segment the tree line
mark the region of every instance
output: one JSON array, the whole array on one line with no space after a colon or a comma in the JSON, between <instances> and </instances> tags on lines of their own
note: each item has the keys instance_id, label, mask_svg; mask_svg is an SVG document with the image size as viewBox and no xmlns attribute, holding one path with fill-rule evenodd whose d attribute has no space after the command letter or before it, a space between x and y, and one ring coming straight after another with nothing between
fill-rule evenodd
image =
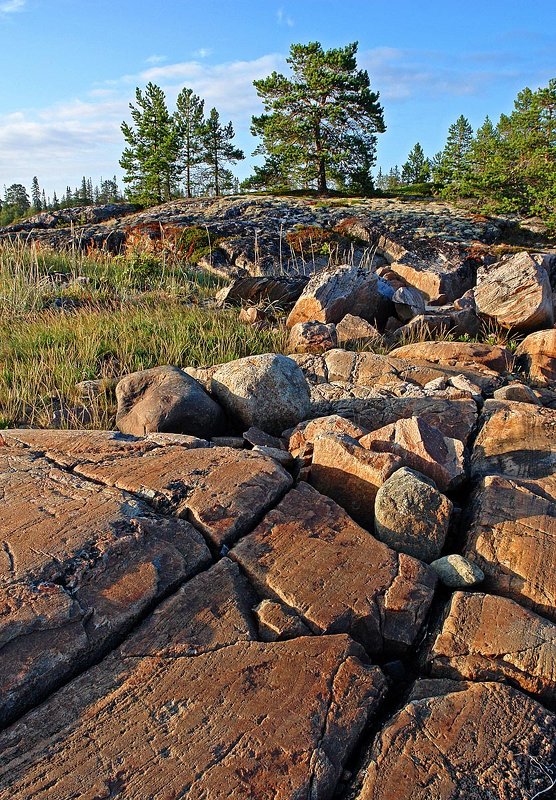
<instances>
[{"instance_id":1,"label":"tree line","mask_svg":"<svg viewBox=\"0 0 556 800\"><path fill-rule=\"evenodd\" d=\"M233 143L235 133L231 122L223 123L215 107L205 117L204 100L186 86L179 93L174 111L169 110L163 90L153 83L136 89L135 104L130 103L131 120L121 124L125 145L119 164L124 171L125 197L146 206L184 196L189 197L252 190L287 191L312 189L323 195L332 190L361 195L411 189L452 198L473 198L487 210L538 214L556 227L556 78L536 91L526 88L517 95L512 113L502 115L495 125L488 117L476 132L462 114L449 128L444 148L430 159L417 141L404 163L374 176L378 135L386 130L379 92L372 90L368 73L357 66L357 42L325 51L319 42L292 45L287 62L291 70L288 76L276 72L253 83L265 110L252 118L251 131L260 141L253 155L263 156L263 165L255 166L252 175L240 184L230 168L245 156ZM62 199L45 197L34 177L30 197L19 183L7 188L0 213L2 221L33 211L122 199L115 178L93 188L89 178L73 191L68 187Z\"/></svg>"},{"instance_id":2,"label":"tree line","mask_svg":"<svg viewBox=\"0 0 556 800\"><path fill-rule=\"evenodd\" d=\"M39 179L35 175L32 179L30 194L23 184L16 183L4 188L3 197L0 201L0 225L9 225L15 220L46 211L55 211L66 208L122 202L124 196L118 185L116 175L111 179L100 179L100 183L93 186L92 179L84 176L80 186L73 189L69 186L59 199L55 191L51 197L46 195L45 190L40 188Z\"/></svg>"},{"instance_id":3,"label":"tree line","mask_svg":"<svg viewBox=\"0 0 556 800\"><path fill-rule=\"evenodd\" d=\"M475 198L486 210L536 214L556 227L556 79L551 79L547 86L534 91L526 87L516 97L511 114L502 114L495 125L488 116L475 132L467 118L462 115L449 127L444 148L430 159L426 158L421 145L416 143L402 167L395 166L387 173L378 172L376 184L378 189L392 191L401 187L432 182L432 189L448 199Z\"/></svg>"}]
</instances>

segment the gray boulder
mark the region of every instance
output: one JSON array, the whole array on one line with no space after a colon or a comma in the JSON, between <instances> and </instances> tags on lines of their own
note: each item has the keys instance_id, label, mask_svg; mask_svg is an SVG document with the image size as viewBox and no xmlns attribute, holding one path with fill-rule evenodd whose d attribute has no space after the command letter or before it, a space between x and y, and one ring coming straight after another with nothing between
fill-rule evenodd
<instances>
[{"instance_id":1,"label":"gray boulder","mask_svg":"<svg viewBox=\"0 0 556 800\"><path fill-rule=\"evenodd\" d=\"M212 376L211 391L234 420L246 428L253 426L272 434L279 434L283 431L296 425L310 415L310 395L309 388L303 373L294 360L280 354L265 354L235 360L220 367Z\"/></svg>"},{"instance_id":2,"label":"gray boulder","mask_svg":"<svg viewBox=\"0 0 556 800\"><path fill-rule=\"evenodd\" d=\"M196 380L177 367L169 366L160 366L154 368L129 374L120 380L116 387L117 408L116 425L122 433L140 436L153 432L167 432L187 434L204 438L210 438L220 432L224 424L224 414L218 403L213 400Z\"/></svg>"},{"instance_id":3,"label":"gray boulder","mask_svg":"<svg viewBox=\"0 0 556 800\"><path fill-rule=\"evenodd\" d=\"M438 557L444 544L453 507L451 501L438 490L434 482L420 473L409 468L403 467L392 474L379 489L375 501L375 536L394 549L428 562Z\"/></svg>"}]
</instances>

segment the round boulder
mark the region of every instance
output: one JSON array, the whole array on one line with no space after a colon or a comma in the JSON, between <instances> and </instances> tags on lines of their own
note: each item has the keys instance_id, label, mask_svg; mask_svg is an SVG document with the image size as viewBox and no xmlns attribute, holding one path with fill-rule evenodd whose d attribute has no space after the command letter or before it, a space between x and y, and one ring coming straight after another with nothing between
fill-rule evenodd
<instances>
[{"instance_id":1,"label":"round boulder","mask_svg":"<svg viewBox=\"0 0 556 800\"><path fill-rule=\"evenodd\" d=\"M140 436L154 432L166 432L186 434L206 438L210 438L221 430L224 424L224 414L218 403L213 400L196 380L178 368L171 366L162 366L129 374L120 380L116 387L117 408L116 425L122 433Z\"/></svg>"},{"instance_id":2,"label":"round boulder","mask_svg":"<svg viewBox=\"0 0 556 800\"><path fill-rule=\"evenodd\" d=\"M375 536L395 550L415 557L428 563L438 557L442 549L447 534L452 508L452 502L437 489L433 481L413 469L402 467L392 474L378 490L375 502Z\"/></svg>"},{"instance_id":3,"label":"round boulder","mask_svg":"<svg viewBox=\"0 0 556 800\"><path fill-rule=\"evenodd\" d=\"M295 361L285 356L277 354L265 354L235 360L222 366L214 373L211 383L211 392L239 425L246 429L252 426L259 428L267 433L278 434L307 418L310 412L310 395L309 388L303 373Z\"/></svg>"},{"instance_id":4,"label":"round boulder","mask_svg":"<svg viewBox=\"0 0 556 800\"><path fill-rule=\"evenodd\" d=\"M337 347L338 343L336 331L336 326L332 323L328 324L317 321L298 322L291 328L289 337L288 350L291 353L311 353L318 354Z\"/></svg>"}]
</instances>

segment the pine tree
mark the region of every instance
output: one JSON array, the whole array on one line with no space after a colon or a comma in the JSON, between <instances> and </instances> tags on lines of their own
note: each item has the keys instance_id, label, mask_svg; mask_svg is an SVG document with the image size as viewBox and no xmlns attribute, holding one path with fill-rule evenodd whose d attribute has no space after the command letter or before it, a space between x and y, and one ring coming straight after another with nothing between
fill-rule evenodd
<instances>
[{"instance_id":1,"label":"pine tree","mask_svg":"<svg viewBox=\"0 0 556 800\"><path fill-rule=\"evenodd\" d=\"M469 122L464 116L460 116L449 128L446 144L442 152L440 163L437 167L435 177L446 186L443 192L446 196L455 196L460 195L468 180L470 165L470 156L473 137L473 130Z\"/></svg>"},{"instance_id":2,"label":"pine tree","mask_svg":"<svg viewBox=\"0 0 556 800\"><path fill-rule=\"evenodd\" d=\"M430 180L430 164L424 153L421 145L418 141L409 153L407 161L402 165L401 179L403 184L414 184L426 182Z\"/></svg>"},{"instance_id":3,"label":"pine tree","mask_svg":"<svg viewBox=\"0 0 556 800\"><path fill-rule=\"evenodd\" d=\"M356 69L357 41L345 47L324 51L320 43L313 42L306 45L296 44L291 46L288 61L292 73L291 79L274 71L268 78L254 81L254 85L267 113L252 119L251 132L263 140L255 152L282 162L281 172L291 177L291 183L316 181L319 194L327 193L329 176L343 184L351 182L369 185L370 168L375 162L376 134L385 131L382 108L378 102L378 93L371 91L369 77L366 71ZM274 163L272 172L276 172Z\"/></svg>"},{"instance_id":4,"label":"pine tree","mask_svg":"<svg viewBox=\"0 0 556 800\"><path fill-rule=\"evenodd\" d=\"M241 150L233 146L232 141L235 135L231 121L226 125L221 125L219 114L216 109L212 108L208 119L203 126L201 134L202 148L202 161L208 165L210 176L208 184L209 187L218 197L224 187L225 169L224 165L242 160L245 156Z\"/></svg>"},{"instance_id":5,"label":"pine tree","mask_svg":"<svg viewBox=\"0 0 556 800\"><path fill-rule=\"evenodd\" d=\"M395 165L389 172L386 181L386 188L390 191L397 189L401 184L401 174L398 165Z\"/></svg>"},{"instance_id":6,"label":"pine tree","mask_svg":"<svg viewBox=\"0 0 556 800\"><path fill-rule=\"evenodd\" d=\"M168 110L164 93L157 85L149 83L144 92L136 88L136 106L129 104L134 127L123 121L121 128L127 145L119 162L125 173L124 180L129 186L129 193L132 198L146 204L159 203L169 200L174 194L178 177L179 137L173 119Z\"/></svg>"},{"instance_id":7,"label":"pine tree","mask_svg":"<svg viewBox=\"0 0 556 800\"><path fill-rule=\"evenodd\" d=\"M35 175L32 180L31 189L31 199L32 209L34 213L39 213L42 211L43 207L41 200L41 191L39 185L38 179Z\"/></svg>"},{"instance_id":8,"label":"pine tree","mask_svg":"<svg viewBox=\"0 0 556 800\"><path fill-rule=\"evenodd\" d=\"M199 176L197 167L202 163L203 153L203 128L205 124L204 115L204 100L200 99L191 89L185 88L179 94L176 101L176 110L174 118L180 142L180 168L183 172L184 176L186 196L190 198L194 195Z\"/></svg>"},{"instance_id":9,"label":"pine tree","mask_svg":"<svg viewBox=\"0 0 556 800\"><path fill-rule=\"evenodd\" d=\"M53 194L52 205L52 210L55 210L53 211L59 210L60 206L58 198L56 193L54 190Z\"/></svg>"}]
</instances>

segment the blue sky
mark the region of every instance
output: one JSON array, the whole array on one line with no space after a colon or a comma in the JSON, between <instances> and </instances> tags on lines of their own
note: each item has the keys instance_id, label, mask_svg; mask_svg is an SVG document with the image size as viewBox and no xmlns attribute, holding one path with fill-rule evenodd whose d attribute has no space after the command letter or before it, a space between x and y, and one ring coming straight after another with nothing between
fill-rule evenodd
<instances>
[{"instance_id":1,"label":"blue sky","mask_svg":"<svg viewBox=\"0 0 556 800\"><path fill-rule=\"evenodd\" d=\"M124 145L119 124L129 117L128 103L134 100L135 87L152 81L165 89L170 108L179 90L187 85L205 99L207 109L216 105L224 121L233 120L237 143L249 157L257 142L249 134L250 115L261 112L252 81L275 70L287 71L285 60L291 44L319 40L326 49L359 41L358 64L369 71L372 87L380 92L388 130L379 137L378 164L384 169L403 161L417 140L431 157L443 145L448 127L462 112L476 129L488 113L495 121L502 112L510 112L517 92L525 86L536 88L556 76L556 5L554 0L440 0L226 0L24 0L0 0L0 187L19 181L29 187L34 174L48 194L79 184L82 174L97 179L122 174L117 163ZM250 173L250 158L235 169L240 178Z\"/></svg>"}]
</instances>

